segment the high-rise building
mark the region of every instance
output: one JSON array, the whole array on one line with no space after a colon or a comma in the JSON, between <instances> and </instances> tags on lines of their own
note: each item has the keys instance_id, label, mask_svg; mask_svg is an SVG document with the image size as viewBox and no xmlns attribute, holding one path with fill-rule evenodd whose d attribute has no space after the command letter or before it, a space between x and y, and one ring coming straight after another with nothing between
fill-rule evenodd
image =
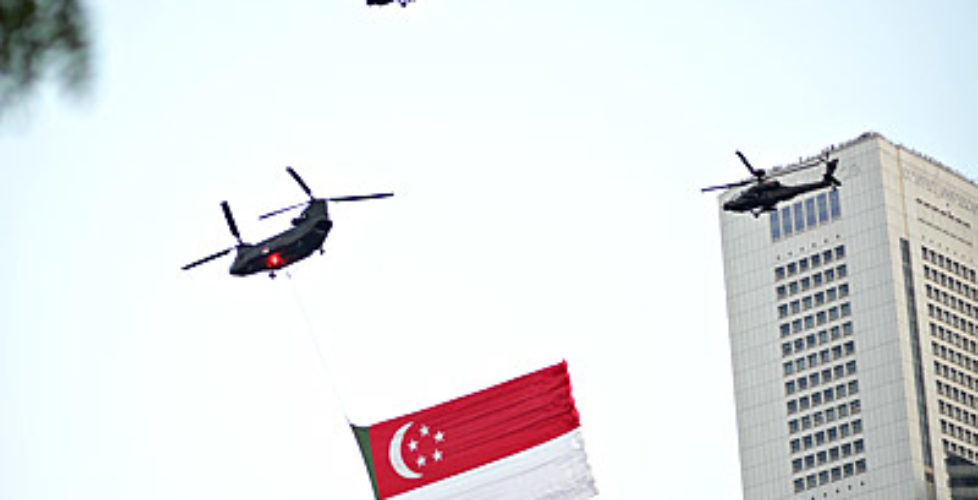
<instances>
[{"instance_id":1,"label":"high-rise building","mask_svg":"<svg viewBox=\"0 0 978 500\"><path fill-rule=\"evenodd\" d=\"M978 380L978 185L936 161L872 132L823 151L839 160L836 175L843 185L805 193L758 217L721 211L722 240L744 499L948 499L978 497ZM770 171L770 177L786 185L819 180L825 168L806 161ZM735 188L720 195L721 204L745 188Z\"/></svg>"}]
</instances>

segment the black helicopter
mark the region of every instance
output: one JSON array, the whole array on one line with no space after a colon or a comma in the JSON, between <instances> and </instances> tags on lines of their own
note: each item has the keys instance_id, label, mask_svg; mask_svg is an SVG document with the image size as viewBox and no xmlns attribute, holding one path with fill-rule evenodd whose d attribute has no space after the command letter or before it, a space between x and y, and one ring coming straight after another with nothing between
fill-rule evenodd
<instances>
[{"instance_id":1,"label":"black helicopter","mask_svg":"<svg viewBox=\"0 0 978 500\"><path fill-rule=\"evenodd\" d=\"M841 182L833 176L838 164L838 159L827 160L827 155L817 163L826 162L826 170L821 181L788 186L782 185L778 180L767 180L765 169L755 169L739 150L736 154L755 178L733 183L703 188L703 192L742 186L753 183L753 185L722 205L723 210L734 212L749 212L756 218L762 213L776 210L776 205L781 202L789 200L798 195L807 192L829 187L835 188L841 186Z\"/></svg>"},{"instance_id":2,"label":"black helicopter","mask_svg":"<svg viewBox=\"0 0 978 500\"><path fill-rule=\"evenodd\" d=\"M236 249L236 257L229 270L230 274L236 276L245 276L268 270L271 278L275 278L275 271L290 265L307 257L317 250L323 253L322 246L333 224L328 215L327 202L338 202L357 201L390 197L394 193L379 193L328 198L315 198L310 189L296 172L290 167L286 167L287 171L307 194L310 200L262 215L259 219L264 219L308 204L298 217L291 219L292 227L285 231L256 244L243 243L227 201L222 201L221 206L231 233L237 240L239 244L183 266L181 270L187 270L225 255Z\"/></svg>"}]
</instances>

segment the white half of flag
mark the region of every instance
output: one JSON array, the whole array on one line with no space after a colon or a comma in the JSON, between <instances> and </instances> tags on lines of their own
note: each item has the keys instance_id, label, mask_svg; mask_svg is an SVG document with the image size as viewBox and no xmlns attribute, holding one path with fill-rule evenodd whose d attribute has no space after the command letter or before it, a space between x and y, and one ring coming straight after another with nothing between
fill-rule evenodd
<instances>
[{"instance_id":1,"label":"white half of flag","mask_svg":"<svg viewBox=\"0 0 978 500\"><path fill-rule=\"evenodd\" d=\"M512 455L390 498L396 500L582 500L594 497L597 492L588 464L579 427L560 436Z\"/></svg>"}]
</instances>

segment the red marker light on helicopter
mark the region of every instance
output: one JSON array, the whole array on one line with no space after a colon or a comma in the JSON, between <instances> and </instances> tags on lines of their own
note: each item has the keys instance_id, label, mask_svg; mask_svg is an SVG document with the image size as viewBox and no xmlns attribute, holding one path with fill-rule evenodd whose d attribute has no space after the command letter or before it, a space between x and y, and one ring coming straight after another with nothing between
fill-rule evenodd
<instances>
[{"instance_id":1,"label":"red marker light on helicopter","mask_svg":"<svg viewBox=\"0 0 978 500\"><path fill-rule=\"evenodd\" d=\"M270 254L266 257L266 265L270 268L275 268L279 267L284 264L284 260L281 256L279 252L275 252Z\"/></svg>"}]
</instances>

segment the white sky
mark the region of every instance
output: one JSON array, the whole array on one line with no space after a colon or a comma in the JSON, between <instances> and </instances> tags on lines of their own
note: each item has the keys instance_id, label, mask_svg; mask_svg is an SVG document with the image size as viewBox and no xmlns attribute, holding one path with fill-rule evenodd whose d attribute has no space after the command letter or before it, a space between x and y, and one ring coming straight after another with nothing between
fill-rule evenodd
<instances>
[{"instance_id":1,"label":"white sky","mask_svg":"<svg viewBox=\"0 0 978 500\"><path fill-rule=\"evenodd\" d=\"M978 178L978 37L975 2L727 2L420 0L406 7L367 8L362 1L110 2L89 2L95 38L95 79L81 101L46 87L0 121L0 263L0 499L372 499L373 494L345 419L371 424L567 359L601 499L740 498L740 483L716 201L698 188L746 176L732 151L742 149L757 167L785 163L872 129ZM293 165L319 196L393 190L394 199L332 206L335 225L325 252L290 268L291 278L227 276L230 257L187 272L178 267L233 243L217 204L227 198L246 240L257 241L286 227L287 217L258 222L256 215L304 199L284 170Z\"/></svg>"}]
</instances>

